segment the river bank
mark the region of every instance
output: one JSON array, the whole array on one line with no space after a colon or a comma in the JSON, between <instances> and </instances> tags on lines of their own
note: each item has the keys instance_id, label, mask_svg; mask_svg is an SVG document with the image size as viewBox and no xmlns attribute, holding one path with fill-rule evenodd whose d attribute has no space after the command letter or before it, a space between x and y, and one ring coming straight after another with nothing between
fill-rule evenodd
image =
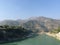
<instances>
[{"instance_id":1,"label":"river bank","mask_svg":"<svg viewBox=\"0 0 60 45\"><path fill-rule=\"evenodd\" d=\"M55 33L44 33L47 35L55 38L59 40L60 40L60 34L59 33L53 34Z\"/></svg>"},{"instance_id":2,"label":"river bank","mask_svg":"<svg viewBox=\"0 0 60 45\"><path fill-rule=\"evenodd\" d=\"M34 38L34 37L38 36L38 34L32 33L30 34L29 35L22 38L20 38L10 39L6 41L2 40L4 41L0 41L0 44L10 43L22 41L30 38Z\"/></svg>"}]
</instances>

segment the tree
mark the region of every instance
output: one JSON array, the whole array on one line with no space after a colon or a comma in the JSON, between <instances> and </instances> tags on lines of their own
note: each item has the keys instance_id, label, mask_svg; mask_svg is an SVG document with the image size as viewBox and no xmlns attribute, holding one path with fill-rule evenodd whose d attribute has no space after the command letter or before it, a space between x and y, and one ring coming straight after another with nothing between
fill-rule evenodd
<instances>
[{"instance_id":1,"label":"tree","mask_svg":"<svg viewBox=\"0 0 60 45\"><path fill-rule=\"evenodd\" d=\"M51 31L51 33L56 33L60 32L60 27L59 27L56 29Z\"/></svg>"},{"instance_id":2,"label":"tree","mask_svg":"<svg viewBox=\"0 0 60 45\"><path fill-rule=\"evenodd\" d=\"M3 28L3 26L0 26L0 28Z\"/></svg>"},{"instance_id":3,"label":"tree","mask_svg":"<svg viewBox=\"0 0 60 45\"><path fill-rule=\"evenodd\" d=\"M10 25L4 25L3 27L7 29L9 26Z\"/></svg>"}]
</instances>

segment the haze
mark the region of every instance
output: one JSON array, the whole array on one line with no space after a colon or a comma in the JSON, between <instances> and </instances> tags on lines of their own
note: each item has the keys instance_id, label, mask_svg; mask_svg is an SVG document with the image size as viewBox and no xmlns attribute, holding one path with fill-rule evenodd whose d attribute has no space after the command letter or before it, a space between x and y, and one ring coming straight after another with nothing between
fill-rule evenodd
<instances>
[{"instance_id":1,"label":"haze","mask_svg":"<svg viewBox=\"0 0 60 45\"><path fill-rule=\"evenodd\" d=\"M51 18L60 19L60 0L0 0L0 20L9 19L26 19L30 17L42 16Z\"/></svg>"}]
</instances>

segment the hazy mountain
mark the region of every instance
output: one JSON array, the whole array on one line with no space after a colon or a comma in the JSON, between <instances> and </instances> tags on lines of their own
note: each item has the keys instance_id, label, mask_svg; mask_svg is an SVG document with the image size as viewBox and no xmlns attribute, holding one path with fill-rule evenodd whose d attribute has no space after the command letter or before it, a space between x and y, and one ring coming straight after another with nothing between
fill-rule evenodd
<instances>
[{"instance_id":1,"label":"hazy mountain","mask_svg":"<svg viewBox=\"0 0 60 45\"><path fill-rule=\"evenodd\" d=\"M12 20L3 20L5 21L1 21L0 24L1 25L18 25L20 24L16 21Z\"/></svg>"},{"instance_id":2,"label":"hazy mountain","mask_svg":"<svg viewBox=\"0 0 60 45\"><path fill-rule=\"evenodd\" d=\"M32 18L27 22L23 24L24 27L34 31L39 30L37 31L42 31L42 30L46 31L50 31L56 29L60 26L60 20L53 19L44 17L34 17L36 18Z\"/></svg>"},{"instance_id":3,"label":"hazy mountain","mask_svg":"<svg viewBox=\"0 0 60 45\"><path fill-rule=\"evenodd\" d=\"M21 25L27 21L28 20L23 20L19 19L17 20L6 20L0 21L0 25L13 25L11 26L17 25Z\"/></svg>"},{"instance_id":4,"label":"hazy mountain","mask_svg":"<svg viewBox=\"0 0 60 45\"><path fill-rule=\"evenodd\" d=\"M27 20L20 20L22 19L16 20L5 20L0 22L0 25L7 25L5 24L10 25L21 25L26 28L30 30L37 31L42 31L42 30L46 31L50 31L59 27L60 25L60 20L53 19L44 17L32 17Z\"/></svg>"}]
</instances>

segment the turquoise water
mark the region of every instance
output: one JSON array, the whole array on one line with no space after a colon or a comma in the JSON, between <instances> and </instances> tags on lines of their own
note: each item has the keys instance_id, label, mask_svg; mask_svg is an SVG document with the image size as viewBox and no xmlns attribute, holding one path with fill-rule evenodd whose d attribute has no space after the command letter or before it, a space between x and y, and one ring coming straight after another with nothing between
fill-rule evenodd
<instances>
[{"instance_id":1,"label":"turquoise water","mask_svg":"<svg viewBox=\"0 0 60 45\"><path fill-rule=\"evenodd\" d=\"M54 38L48 36L44 34L42 35L40 35L34 38L30 38L23 41L16 42L4 44L0 44L1 45L60 45L60 41Z\"/></svg>"}]
</instances>

